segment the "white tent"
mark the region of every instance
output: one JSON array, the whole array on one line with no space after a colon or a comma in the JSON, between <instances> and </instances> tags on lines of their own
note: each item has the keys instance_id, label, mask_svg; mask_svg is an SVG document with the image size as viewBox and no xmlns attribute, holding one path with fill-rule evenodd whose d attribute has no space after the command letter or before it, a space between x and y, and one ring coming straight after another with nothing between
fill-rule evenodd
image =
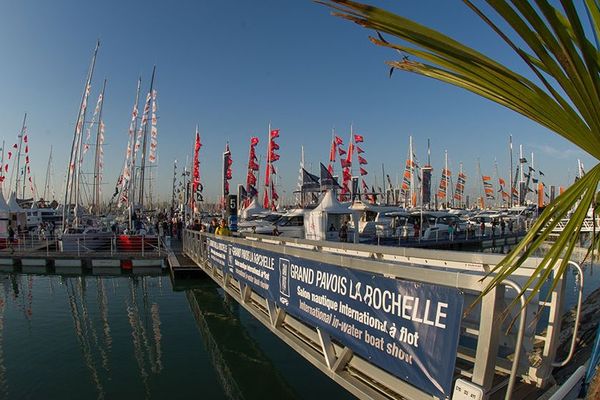
<instances>
[{"instance_id":1,"label":"white tent","mask_svg":"<svg viewBox=\"0 0 600 400\"><path fill-rule=\"evenodd\" d=\"M17 203L16 198L16 193L12 192L9 198L7 205L10 215L10 219L13 225L13 228L17 233L19 226L23 229L27 229L27 222L26 211Z\"/></svg>"},{"instance_id":2,"label":"white tent","mask_svg":"<svg viewBox=\"0 0 600 400\"><path fill-rule=\"evenodd\" d=\"M345 221L351 226L355 226L355 223L357 214L349 208L347 204L342 204L336 199L333 189L326 192L318 206L313 210L306 214L305 221L305 231L306 239L313 240L328 240L339 241L339 229ZM348 241L353 242L358 237L354 237L354 230L348 229Z\"/></svg>"},{"instance_id":3,"label":"white tent","mask_svg":"<svg viewBox=\"0 0 600 400\"><path fill-rule=\"evenodd\" d=\"M240 218L243 220L253 216L257 214L263 213L266 211L258 202L258 201L257 197L254 197L251 203L245 208L240 212Z\"/></svg>"},{"instance_id":4,"label":"white tent","mask_svg":"<svg viewBox=\"0 0 600 400\"><path fill-rule=\"evenodd\" d=\"M10 219L10 210L6 201L3 195L1 190L0 192L0 237L4 238L8 237L8 226Z\"/></svg>"}]
</instances>

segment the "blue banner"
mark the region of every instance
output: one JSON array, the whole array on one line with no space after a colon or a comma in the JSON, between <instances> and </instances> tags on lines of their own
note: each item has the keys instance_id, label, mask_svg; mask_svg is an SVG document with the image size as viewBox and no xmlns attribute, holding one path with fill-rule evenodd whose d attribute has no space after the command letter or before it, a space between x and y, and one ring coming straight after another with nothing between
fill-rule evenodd
<instances>
[{"instance_id":1,"label":"blue banner","mask_svg":"<svg viewBox=\"0 0 600 400\"><path fill-rule=\"evenodd\" d=\"M215 267L233 275L238 280L251 286L255 291L277 303L290 314L324 330L355 353L401 379L430 394L443 398L449 398L452 391L452 384L464 298L459 289L416 282L404 281L324 263L254 248L250 246L208 238L207 243L208 257Z\"/></svg>"}]
</instances>

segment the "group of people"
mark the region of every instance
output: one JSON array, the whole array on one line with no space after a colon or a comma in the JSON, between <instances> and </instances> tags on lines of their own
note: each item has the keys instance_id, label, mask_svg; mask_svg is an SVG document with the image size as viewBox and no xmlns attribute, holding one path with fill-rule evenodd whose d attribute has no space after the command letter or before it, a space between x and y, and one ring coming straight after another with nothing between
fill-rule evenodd
<instances>
[{"instance_id":1,"label":"group of people","mask_svg":"<svg viewBox=\"0 0 600 400\"><path fill-rule=\"evenodd\" d=\"M212 218L210 222L207 227L197 219L192 222L189 229L196 231L212 233L217 235L224 236L231 236L231 231L229 227L225 218L222 218L219 222L216 218Z\"/></svg>"},{"instance_id":2,"label":"group of people","mask_svg":"<svg viewBox=\"0 0 600 400\"><path fill-rule=\"evenodd\" d=\"M347 221L344 221L340 227L338 231L338 237L340 242L348 242L348 226ZM330 228L329 226L329 230L330 232L334 232L337 230L334 224L332 222Z\"/></svg>"}]
</instances>

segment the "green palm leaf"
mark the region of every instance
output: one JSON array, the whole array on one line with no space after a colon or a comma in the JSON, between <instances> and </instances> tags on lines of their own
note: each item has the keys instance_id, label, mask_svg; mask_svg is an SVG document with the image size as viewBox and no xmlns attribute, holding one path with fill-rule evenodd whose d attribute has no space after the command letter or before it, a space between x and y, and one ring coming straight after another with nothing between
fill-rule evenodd
<instances>
[{"instance_id":1,"label":"green palm leaf","mask_svg":"<svg viewBox=\"0 0 600 400\"><path fill-rule=\"evenodd\" d=\"M382 9L348 0L324 0L316 1L334 9L334 14L377 32L377 37L369 37L373 43L416 57L387 62L392 68L427 76L463 88L508 108L550 129L596 158L600 160L600 50L587 37L579 13L570 0L561 0L562 11L552 5L546 0L525 1L487 0L487 4L497 13L497 17L510 26L526 48L519 47L497 25L493 20L469 0L463 1L498 34L521 58L537 77L538 83L532 81L477 51L439 32ZM549 277L553 277L554 286L567 269L568 261L578 240L581 227L590 207L600 202L600 195L596 201L596 193L600 179L600 163L547 206L525 238L491 271L494 277L482 296L511 275L529 257L538 249L561 219L569 217L569 222L558 239L544 255L538 267L524 286L520 295L531 301ZM600 12L596 0L585 0L585 7L591 21L594 34L600 37ZM401 43L390 43L380 33L391 35L400 39ZM594 238L590 248L600 249L600 239Z\"/></svg>"}]
</instances>

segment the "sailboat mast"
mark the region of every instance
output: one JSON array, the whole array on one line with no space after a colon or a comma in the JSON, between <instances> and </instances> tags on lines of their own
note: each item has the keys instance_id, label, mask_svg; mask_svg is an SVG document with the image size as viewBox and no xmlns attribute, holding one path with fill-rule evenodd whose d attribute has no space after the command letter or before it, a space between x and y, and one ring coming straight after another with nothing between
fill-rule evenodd
<instances>
[{"instance_id":1,"label":"sailboat mast","mask_svg":"<svg viewBox=\"0 0 600 400\"><path fill-rule=\"evenodd\" d=\"M410 181L409 200L409 204L412 206L416 206L413 203L414 187L413 158L413 146L412 135L410 135L409 138L409 158L410 162L409 166L410 176Z\"/></svg>"},{"instance_id":2,"label":"sailboat mast","mask_svg":"<svg viewBox=\"0 0 600 400\"><path fill-rule=\"evenodd\" d=\"M448 204L448 193L450 189L449 182L448 160L448 153L446 149L445 152L445 175L446 183L445 198L446 208Z\"/></svg>"},{"instance_id":3,"label":"sailboat mast","mask_svg":"<svg viewBox=\"0 0 600 400\"><path fill-rule=\"evenodd\" d=\"M74 175L78 162L78 144L82 131L85 118L85 111L87 98L94 70L98 50L100 45L100 41L97 41L90 66L88 72L86 83L84 88L76 122L69 163L67 168L64 203L63 204L63 213L62 218L63 224L63 228L65 228L69 220L69 208L73 197Z\"/></svg>"},{"instance_id":4,"label":"sailboat mast","mask_svg":"<svg viewBox=\"0 0 600 400\"><path fill-rule=\"evenodd\" d=\"M145 176L146 154L147 140L148 122L144 126L143 136L142 151L140 169L140 189L138 201L139 201L140 207L143 211L144 199L144 191L145 181L144 183ZM153 87L155 75L156 66L154 66L153 69L149 91L149 95L152 96L153 92Z\"/></svg>"},{"instance_id":5,"label":"sailboat mast","mask_svg":"<svg viewBox=\"0 0 600 400\"><path fill-rule=\"evenodd\" d=\"M478 179L481 179L481 183L479 191L481 201L482 209L485 209L485 200L486 200L484 191L485 191L482 173L481 174L480 160L478 156L477 161L477 167Z\"/></svg>"},{"instance_id":6,"label":"sailboat mast","mask_svg":"<svg viewBox=\"0 0 600 400\"><path fill-rule=\"evenodd\" d=\"M130 206L135 204L135 181L136 177L135 173L136 157L137 152L135 148L137 140L136 138L137 134L138 124L139 102L140 93L141 89L141 77L138 78L135 100L132 118L132 122L133 122L131 126L132 132L129 139L130 140L131 158L130 165L128 166L130 179L127 184L127 188L128 202Z\"/></svg>"},{"instance_id":7,"label":"sailboat mast","mask_svg":"<svg viewBox=\"0 0 600 400\"><path fill-rule=\"evenodd\" d=\"M271 155L272 151L271 142L272 144L271 135L271 123L269 123L268 128L268 143L267 166L267 171L266 173L269 178L267 182L266 182L268 186L266 190L268 191L270 199L270 207L273 203L273 186L272 165Z\"/></svg>"},{"instance_id":8,"label":"sailboat mast","mask_svg":"<svg viewBox=\"0 0 600 400\"><path fill-rule=\"evenodd\" d=\"M510 135L509 138L509 144L510 162L510 166L509 177L510 181L509 196L509 207L513 207L513 190L514 186L513 177L513 152L512 135Z\"/></svg>"},{"instance_id":9,"label":"sailboat mast","mask_svg":"<svg viewBox=\"0 0 600 400\"><path fill-rule=\"evenodd\" d=\"M18 193L20 178L19 180L20 174L20 166L21 152L22 144L24 133L26 129L26 125L27 113L25 113L24 118L22 123L22 127L19 136L19 143L17 152L16 167L15 195L15 197ZM24 192L22 197L24 198Z\"/></svg>"},{"instance_id":10,"label":"sailboat mast","mask_svg":"<svg viewBox=\"0 0 600 400\"><path fill-rule=\"evenodd\" d=\"M97 216L101 213L99 212L100 202L100 187L101 183L100 174L100 166L101 144L101 137L103 133L102 111L105 98L106 79L104 79L101 95L102 99L99 110L98 117L98 124L96 142L95 152L94 173L94 182L93 186L94 190L93 199L93 208Z\"/></svg>"},{"instance_id":11,"label":"sailboat mast","mask_svg":"<svg viewBox=\"0 0 600 400\"><path fill-rule=\"evenodd\" d=\"M53 148L51 144L50 148L50 152L48 161L46 174L44 188L43 197L46 202L47 200L47 196L49 193L50 176L51 166L52 154Z\"/></svg>"},{"instance_id":12,"label":"sailboat mast","mask_svg":"<svg viewBox=\"0 0 600 400\"><path fill-rule=\"evenodd\" d=\"M518 201L519 205L522 205L522 200L523 202L525 196L522 192L524 179L523 173L523 169L524 169L522 164L523 156L523 148L522 143L519 147L519 162L521 166L519 174L519 190L518 188L519 197Z\"/></svg>"}]
</instances>

